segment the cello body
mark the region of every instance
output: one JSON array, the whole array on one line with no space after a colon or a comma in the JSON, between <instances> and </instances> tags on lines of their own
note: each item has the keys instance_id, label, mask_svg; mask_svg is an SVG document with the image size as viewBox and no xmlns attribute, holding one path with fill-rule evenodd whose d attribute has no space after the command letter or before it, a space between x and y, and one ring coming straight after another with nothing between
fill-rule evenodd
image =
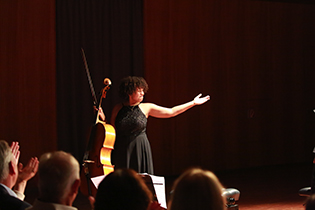
<instances>
[{"instance_id":1,"label":"cello body","mask_svg":"<svg viewBox=\"0 0 315 210\"><path fill-rule=\"evenodd\" d=\"M83 169L81 173L81 179L82 181L80 189L83 194L87 196L95 196L97 191L96 186L92 183L91 178L99 176L106 175L110 173L114 170L114 166L111 163L111 152L114 148L115 138L115 131L114 127L109 124L100 121L92 127L89 141L88 145L88 149L85 154L85 157L83 161Z\"/></svg>"},{"instance_id":2,"label":"cello body","mask_svg":"<svg viewBox=\"0 0 315 210\"><path fill-rule=\"evenodd\" d=\"M81 185L80 190L84 195L89 196L93 196L95 197L97 190L96 186L92 183L91 178L109 174L114 171L114 167L111 163L111 153L114 148L115 140L115 130L113 126L99 119L99 111L101 108L102 98L106 98L106 92L109 88L110 80L105 78L104 82L107 86L102 90L102 94L99 105L97 111L95 124L92 126L90 136L85 153L83 159L83 168L81 174Z\"/></svg>"}]
</instances>

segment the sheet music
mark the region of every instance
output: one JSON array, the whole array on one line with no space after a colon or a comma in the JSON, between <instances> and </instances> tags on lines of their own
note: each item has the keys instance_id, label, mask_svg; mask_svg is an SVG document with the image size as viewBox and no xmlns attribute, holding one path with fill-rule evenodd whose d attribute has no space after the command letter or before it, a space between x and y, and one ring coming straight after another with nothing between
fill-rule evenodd
<instances>
[{"instance_id":1,"label":"sheet music","mask_svg":"<svg viewBox=\"0 0 315 210\"><path fill-rule=\"evenodd\" d=\"M143 174L151 177L156 194L158 201L163 208L167 209L166 201L165 188L165 181L164 177L152 175L145 173Z\"/></svg>"},{"instance_id":2,"label":"sheet music","mask_svg":"<svg viewBox=\"0 0 315 210\"><path fill-rule=\"evenodd\" d=\"M92 182L96 188L97 190L98 188L98 187L101 182L106 176L107 175L102 175L100 176L99 176L91 178Z\"/></svg>"}]
</instances>

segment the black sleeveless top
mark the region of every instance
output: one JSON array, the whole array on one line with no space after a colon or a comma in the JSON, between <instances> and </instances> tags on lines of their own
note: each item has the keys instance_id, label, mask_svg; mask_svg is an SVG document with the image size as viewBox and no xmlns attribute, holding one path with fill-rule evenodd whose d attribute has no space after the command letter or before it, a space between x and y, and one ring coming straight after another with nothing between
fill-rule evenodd
<instances>
[{"instance_id":1,"label":"black sleeveless top","mask_svg":"<svg viewBox=\"0 0 315 210\"><path fill-rule=\"evenodd\" d=\"M134 169L137 173L147 173L152 174L154 173L152 156L150 144L147 137L146 132L147 118L141 110L138 105L134 106L123 106L118 113L116 117L115 123L116 133L116 138L114 148L112 152L112 163L115 167L115 169L120 168L130 168Z\"/></svg>"}]
</instances>

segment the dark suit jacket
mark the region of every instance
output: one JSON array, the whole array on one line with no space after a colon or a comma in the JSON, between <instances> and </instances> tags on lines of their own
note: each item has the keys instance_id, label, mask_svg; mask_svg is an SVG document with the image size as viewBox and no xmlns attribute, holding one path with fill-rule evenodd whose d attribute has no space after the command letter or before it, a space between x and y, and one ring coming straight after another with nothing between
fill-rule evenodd
<instances>
[{"instance_id":1,"label":"dark suit jacket","mask_svg":"<svg viewBox=\"0 0 315 210\"><path fill-rule=\"evenodd\" d=\"M2 186L0 184L0 210L22 210L26 209L26 208L31 206L30 204L19 199L8 194L7 190Z\"/></svg>"}]
</instances>

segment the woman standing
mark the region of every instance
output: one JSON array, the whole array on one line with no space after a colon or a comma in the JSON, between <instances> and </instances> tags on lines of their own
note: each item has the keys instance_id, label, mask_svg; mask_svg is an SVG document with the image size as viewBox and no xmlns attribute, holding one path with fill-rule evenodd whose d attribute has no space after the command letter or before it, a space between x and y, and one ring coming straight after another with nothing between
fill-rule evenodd
<instances>
[{"instance_id":1,"label":"woman standing","mask_svg":"<svg viewBox=\"0 0 315 210\"><path fill-rule=\"evenodd\" d=\"M120 168L131 168L140 173L147 173L152 174L154 173L151 149L146 133L147 117L152 116L158 118L170 118L182 113L196 105L200 105L210 100L210 96L201 97L201 93L190 102L170 108L162 107L152 103L142 103L144 95L148 90L148 85L142 77L128 76L130 77L123 78L119 87L119 94L123 101L122 103L116 105L113 110L111 118L111 124L116 128L116 139L114 149L112 152L112 164L115 165L115 169Z\"/></svg>"}]
</instances>

